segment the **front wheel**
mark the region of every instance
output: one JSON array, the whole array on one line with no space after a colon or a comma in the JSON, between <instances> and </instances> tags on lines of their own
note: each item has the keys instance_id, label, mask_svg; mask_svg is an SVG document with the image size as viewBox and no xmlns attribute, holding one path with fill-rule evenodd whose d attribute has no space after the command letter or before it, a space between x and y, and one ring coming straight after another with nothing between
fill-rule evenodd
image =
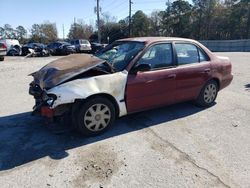
<instances>
[{"instance_id":1,"label":"front wheel","mask_svg":"<svg viewBox=\"0 0 250 188\"><path fill-rule=\"evenodd\" d=\"M115 108L113 103L109 100L103 97L96 97L88 100L81 106L78 112L74 115L75 119L74 124L75 122L75 126L79 132L80 131L83 134L89 136L100 134L107 130L114 123L115 119Z\"/></svg>"},{"instance_id":2,"label":"front wheel","mask_svg":"<svg viewBox=\"0 0 250 188\"><path fill-rule=\"evenodd\" d=\"M211 80L206 83L206 84L202 89L196 101L195 102L198 106L207 107L212 106L217 96L218 90L218 85L216 81L215 80Z\"/></svg>"}]
</instances>

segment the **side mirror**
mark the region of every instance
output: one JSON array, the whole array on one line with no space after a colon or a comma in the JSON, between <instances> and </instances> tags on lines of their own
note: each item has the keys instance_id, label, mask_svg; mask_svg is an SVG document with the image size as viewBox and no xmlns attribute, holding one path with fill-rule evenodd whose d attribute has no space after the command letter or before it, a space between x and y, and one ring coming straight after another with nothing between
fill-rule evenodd
<instances>
[{"instance_id":1,"label":"side mirror","mask_svg":"<svg viewBox=\"0 0 250 188\"><path fill-rule=\"evenodd\" d=\"M131 73L136 74L138 72L143 72L151 70L151 65L149 64L139 64L139 65L134 67L131 71Z\"/></svg>"}]
</instances>

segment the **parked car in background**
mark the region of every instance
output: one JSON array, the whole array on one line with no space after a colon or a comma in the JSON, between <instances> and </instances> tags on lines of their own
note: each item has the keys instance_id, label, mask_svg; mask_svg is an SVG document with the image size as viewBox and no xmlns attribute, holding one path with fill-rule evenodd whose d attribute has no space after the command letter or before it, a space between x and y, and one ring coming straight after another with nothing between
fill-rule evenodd
<instances>
[{"instance_id":1,"label":"parked car in background","mask_svg":"<svg viewBox=\"0 0 250 188\"><path fill-rule=\"evenodd\" d=\"M103 49L104 49L105 46L102 44L94 42L91 42L91 53L94 54L99 51Z\"/></svg>"},{"instance_id":2,"label":"parked car in background","mask_svg":"<svg viewBox=\"0 0 250 188\"><path fill-rule=\"evenodd\" d=\"M31 74L35 80L30 83L29 93L34 96L35 100L34 113L51 118L56 117L69 117L73 125L82 133L86 135L94 135L102 133L112 125L117 117L184 101L194 101L198 106L208 107L213 105L219 91L229 85L233 79L231 62L229 58L217 56L208 50L205 46L194 40L179 38L155 37L142 37L118 40L111 44L95 56L87 54L75 54L59 59L48 64L38 71Z\"/></svg>"},{"instance_id":3,"label":"parked car in background","mask_svg":"<svg viewBox=\"0 0 250 188\"><path fill-rule=\"evenodd\" d=\"M53 55L68 55L76 52L76 50L75 46L70 44L71 43L65 42L53 42L48 45L47 44L47 49L48 49L50 54Z\"/></svg>"},{"instance_id":4,"label":"parked car in background","mask_svg":"<svg viewBox=\"0 0 250 188\"><path fill-rule=\"evenodd\" d=\"M7 53L7 46L3 43L0 42L0 61L4 61L4 57Z\"/></svg>"},{"instance_id":5,"label":"parked car in background","mask_svg":"<svg viewBox=\"0 0 250 188\"><path fill-rule=\"evenodd\" d=\"M14 45L7 53L8 56L18 56L22 55L22 47L18 45Z\"/></svg>"},{"instance_id":6,"label":"parked car in background","mask_svg":"<svg viewBox=\"0 0 250 188\"><path fill-rule=\"evenodd\" d=\"M90 53L91 51L91 45L88 40L84 39L74 39L70 40L70 43L75 46L76 50L76 52L81 52Z\"/></svg>"},{"instance_id":7,"label":"parked car in background","mask_svg":"<svg viewBox=\"0 0 250 188\"><path fill-rule=\"evenodd\" d=\"M48 49L47 51L46 45L45 45L41 43L27 43L29 44L25 44L22 48L22 55L25 56L30 55L28 56L38 57L36 56L40 57L47 56L49 55Z\"/></svg>"},{"instance_id":8,"label":"parked car in background","mask_svg":"<svg viewBox=\"0 0 250 188\"><path fill-rule=\"evenodd\" d=\"M14 39L0 39L0 42L5 44L7 48L7 52L15 46L20 46L21 48L21 46L18 40Z\"/></svg>"}]
</instances>

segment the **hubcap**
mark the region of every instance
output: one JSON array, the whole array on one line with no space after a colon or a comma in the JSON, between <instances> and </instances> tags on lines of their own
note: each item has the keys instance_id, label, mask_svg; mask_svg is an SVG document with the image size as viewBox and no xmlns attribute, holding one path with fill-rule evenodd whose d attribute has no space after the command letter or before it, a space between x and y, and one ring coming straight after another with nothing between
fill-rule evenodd
<instances>
[{"instance_id":1,"label":"hubcap","mask_svg":"<svg viewBox=\"0 0 250 188\"><path fill-rule=\"evenodd\" d=\"M206 103L210 103L213 102L216 96L216 94L217 90L215 85L214 84L210 84L205 88L204 95L204 99Z\"/></svg>"},{"instance_id":2,"label":"hubcap","mask_svg":"<svg viewBox=\"0 0 250 188\"><path fill-rule=\"evenodd\" d=\"M105 128L109 124L111 117L111 112L109 108L109 107L104 104L94 104L96 105L92 105L86 112L84 116L84 124L88 130L89 129L91 131L99 131Z\"/></svg>"}]
</instances>

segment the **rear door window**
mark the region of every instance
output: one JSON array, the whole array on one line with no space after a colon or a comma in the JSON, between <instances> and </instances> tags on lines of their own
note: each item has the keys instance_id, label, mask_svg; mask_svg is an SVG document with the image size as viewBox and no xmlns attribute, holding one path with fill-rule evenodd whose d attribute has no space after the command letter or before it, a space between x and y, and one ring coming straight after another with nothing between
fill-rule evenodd
<instances>
[{"instance_id":1,"label":"rear door window","mask_svg":"<svg viewBox=\"0 0 250 188\"><path fill-rule=\"evenodd\" d=\"M207 54L200 48L193 44L189 43L175 43L175 48L177 57L177 61L179 65L189 64L202 62L207 61L209 61L209 58Z\"/></svg>"},{"instance_id":2,"label":"rear door window","mask_svg":"<svg viewBox=\"0 0 250 188\"><path fill-rule=\"evenodd\" d=\"M195 45L187 43L175 43L175 47L177 56L177 60L179 65L187 64L198 63L199 61L199 56L197 48Z\"/></svg>"}]
</instances>

